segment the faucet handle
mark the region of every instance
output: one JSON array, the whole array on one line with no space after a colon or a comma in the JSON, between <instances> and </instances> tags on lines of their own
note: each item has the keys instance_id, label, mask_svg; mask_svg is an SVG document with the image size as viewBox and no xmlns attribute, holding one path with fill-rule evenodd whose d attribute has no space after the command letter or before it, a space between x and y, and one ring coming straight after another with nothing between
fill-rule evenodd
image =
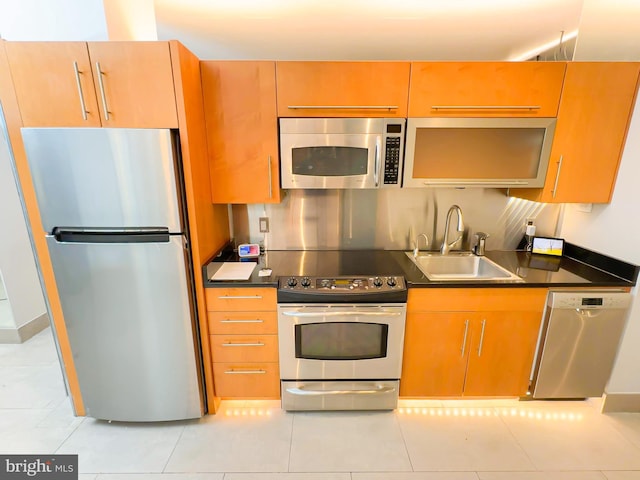
<instances>
[{"instance_id":1,"label":"faucet handle","mask_svg":"<svg viewBox=\"0 0 640 480\"><path fill-rule=\"evenodd\" d=\"M490 235L484 232L478 232L474 234L476 236L478 240L476 245L474 248L474 253L479 256L484 256L485 254L485 244L486 240Z\"/></svg>"}]
</instances>

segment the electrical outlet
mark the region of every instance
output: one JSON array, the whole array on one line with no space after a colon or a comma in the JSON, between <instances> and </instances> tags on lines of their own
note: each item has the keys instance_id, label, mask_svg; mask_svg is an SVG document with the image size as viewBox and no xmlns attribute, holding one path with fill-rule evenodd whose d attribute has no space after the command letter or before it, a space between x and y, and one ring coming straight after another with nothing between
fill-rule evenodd
<instances>
[{"instance_id":1,"label":"electrical outlet","mask_svg":"<svg viewBox=\"0 0 640 480\"><path fill-rule=\"evenodd\" d=\"M269 231L269 217L259 217L259 231L262 233L268 233Z\"/></svg>"}]
</instances>

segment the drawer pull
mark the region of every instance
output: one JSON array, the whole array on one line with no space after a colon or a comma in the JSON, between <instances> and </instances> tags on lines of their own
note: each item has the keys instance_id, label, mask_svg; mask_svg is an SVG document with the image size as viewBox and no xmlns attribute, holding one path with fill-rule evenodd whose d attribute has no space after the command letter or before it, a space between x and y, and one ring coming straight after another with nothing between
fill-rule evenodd
<instances>
[{"instance_id":1,"label":"drawer pull","mask_svg":"<svg viewBox=\"0 0 640 480\"><path fill-rule=\"evenodd\" d=\"M267 374L266 370L259 369L257 370L235 370L231 369L233 370L227 370L223 373L228 374Z\"/></svg>"},{"instance_id":2,"label":"drawer pull","mask_svg":"<svg viewBox=\"0 0 640 480\"><path fill-rule=\"evenodd\" d=\"M361 110L365 109L372 110L393 110L398 109L398 105L290 105L286 108L291 109L315 109L338 110L350 110L354 109Z\"/></svg>"},{"instance_id":3,"label":"drawer pull","mask_svg":"<svg viewBox=\"0 0 640 480\"><path fill-rule=\"evenodd\" d=\"M225 296L220 296L217 298L226 300L233 299L260 299L264 298L260 295L246 296L231 296L223 295Z\"/></svg>"},{"instance_id":4,"label":"drawer pull","mask_svg":"<svg viewBox=\"0 0 640 480\"><path fill-rule=\"evenodd\" d=\"M219 321L221 322L219 323L264 323L264 320L260 319L252 319L240 320L224 319Z\"/></svg>"},{"instance_id":5,"label":"drawer pull","mask_svg":"<svg viewBox=\"0 0 640 480\"><path fill-rule=\"evenodd\" d=\"M538 110L542 107L538 105L433 105L431 108L435 110Z\"/></svg>"},{"instance_id":6,"label":"drawer pull","mask_svg":"<svg viewBox=\"0 0 640 480\"><path fill-rule=\"evenodd\" d=\"M258 347L265 346L265 344L261 342L249 343L240 343L226 342L221 345L224 347Z\"/></svg>"}]
</instances>

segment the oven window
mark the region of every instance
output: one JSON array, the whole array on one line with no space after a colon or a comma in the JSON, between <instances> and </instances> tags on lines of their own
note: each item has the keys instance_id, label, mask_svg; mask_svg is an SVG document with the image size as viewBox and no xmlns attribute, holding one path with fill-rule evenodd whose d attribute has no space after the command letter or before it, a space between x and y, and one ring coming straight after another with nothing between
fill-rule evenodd
<instances>
[{"instance_id":1,"label":"oven window","mask_svg":"<svg viewBox=\"0 0 640 480\"><path fill-rule=\"evenodd\" d=\"M295 325L295 342L296 358L324 360L356 360L382 358L386 357L387 349L388 325L375 323L339 322L327 322L325 323L318 323Z\"/></svg>"},{"instance_id":2,"label":"oven window","mask_svg":"<svg viewBox=\"0 0 640 480\"><path fill-rule=\"evenodd\" d=\"M368 148L350 147L317 146L315 147L301 147L292 149L292 173L296 175L315 176L343 176L366 175L368 167Z\"/></svg>"}]
</instances>

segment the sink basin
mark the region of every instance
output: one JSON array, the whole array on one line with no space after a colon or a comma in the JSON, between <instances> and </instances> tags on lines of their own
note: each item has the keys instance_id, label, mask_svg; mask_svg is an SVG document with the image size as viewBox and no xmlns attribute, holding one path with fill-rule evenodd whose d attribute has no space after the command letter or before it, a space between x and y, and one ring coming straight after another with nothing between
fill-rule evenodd
<instances>
[{"instance_id":1,"label":"sink basin","mask_svg":"<svg viewBox=\"0 0 640 480\"><path fill-rule=\"evenodd\" d=\"M413 252L406 252L407 256L411 259L429 280L434 281L501 281L522 282L522 279L484 256L477 256L471 253L451 253L446 255L442 255L438 253L423 253L414 258Z\"/></svg>"}]
</instances>

